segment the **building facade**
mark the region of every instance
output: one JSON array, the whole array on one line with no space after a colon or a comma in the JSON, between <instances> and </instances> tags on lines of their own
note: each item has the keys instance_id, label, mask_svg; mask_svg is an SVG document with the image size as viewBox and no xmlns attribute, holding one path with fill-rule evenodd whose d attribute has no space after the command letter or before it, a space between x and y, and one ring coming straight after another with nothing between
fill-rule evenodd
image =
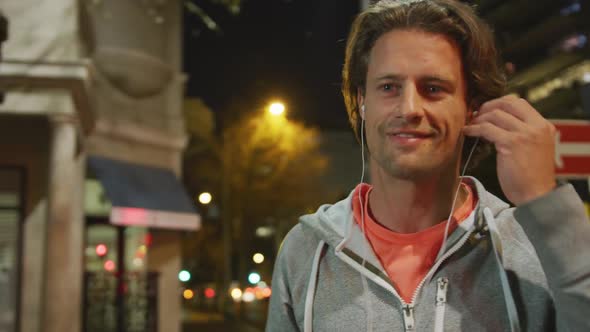
<instances>
[{"instance_id":1,"label":"building facade","mask_svg":"<svg viewBox=\"0 0 590 332\"><path fill-rule=\"evenodd\" d=\"M182 108L184 76L181 72L181 34L182 2L175 0L137 1L119 0L24 0L3 2L0 8L9 23L8 39L3 45L3 58L0 64L0 90L6 95L0 109L0 293L11 295L0 299L0 331L179 331L181 326L181 300L177 275L181 267L180 235L184 231L197 231L201 222L180 183L182 153L186 144Z\"/></svg>"}]
</instances>

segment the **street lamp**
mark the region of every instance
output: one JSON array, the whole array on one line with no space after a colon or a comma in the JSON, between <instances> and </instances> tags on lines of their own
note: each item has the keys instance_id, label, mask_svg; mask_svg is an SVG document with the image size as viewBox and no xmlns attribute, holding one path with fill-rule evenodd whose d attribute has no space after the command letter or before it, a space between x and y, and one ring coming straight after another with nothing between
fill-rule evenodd
<instances>
[{"instance_id":1,"label":"street lamp","mask_svg":"<svg viewBox=\"0 0 590 332\"><path fill-rule=\"evenodd\" d=\"M241 298L243 293L242 293L241 289L240 289L236 287L231 290L231 296L234 300L235 301L239 301Z\"/></svg>"},{"instance_id":2,"label":"street lamp","mask_svg":"<svg viewBox=\"0 0 590 332\"><path fill-rule=\"evenodd\" d=\"M257 264L261 264L264 260L264 255L260 253L257 253L253 255L253 261Z\"/></svg>"},{"instance_id":3,"label":"street lamp","mask_svg":"<svg viewBox=\"0 0 590 332\"><path fill-rule=\"evenodd\" d=\"M185 270L181 270L178 275L178 279L183 282L188 282L191 278L191 273Z\"/></svg>"},{"instance_id":4,"label":"street lamp","mask_svg":"<svg viewBox=\"0 0 590 332\"><path fill-rule=\"evenodd\" d=\"M209 204L212 200L212 196L211 194L207 192L202 192L198 197L198 199L200 203L205 205Z\"/></svg>"},{"instance_id":5,"label":"street lamp","mask_svg":"<svg viewBox=\"0 0 590 332\"><path fill-rule=\"evenodd\" d=\"M274 102L270 104L269 109L268 109L271 115L276 116L280 116L284 114L285 110L285 106L283 103L279 102Z\"/></svg>"},{"instance_id":6,"label":"street lamp","mask_svg":"<svg viewBox=\"0 0 590 332\"><path fill-rule=\"evenodd\" d=\"M253 272L249 274L248 279L249 282L254 285L260 282L261 278L260 274L256 273L257 272Z\"/></svg>"}]
</instances>

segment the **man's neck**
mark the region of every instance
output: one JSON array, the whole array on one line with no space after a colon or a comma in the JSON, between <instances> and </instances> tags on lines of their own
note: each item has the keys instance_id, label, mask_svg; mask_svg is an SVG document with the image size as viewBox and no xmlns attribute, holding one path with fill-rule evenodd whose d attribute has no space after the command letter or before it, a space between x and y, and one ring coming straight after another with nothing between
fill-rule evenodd
<instances>
[{"instance_id":1,"label":"man's neck","mask_svg":"<svg viewBox=\"0 0 590 332\"><path fill-rule=\"evenodd\" d=\"M460 183L457 170L452 171L418 181L394 178L379 169L371 169L372 189L369 198L370 209L376 221L393 231L401 233L415 233L435 225L448 218L456 191ZM467 193L461 189L458 195L455 209L461 206L467 198Z\"/></svg>"}]
</instances>

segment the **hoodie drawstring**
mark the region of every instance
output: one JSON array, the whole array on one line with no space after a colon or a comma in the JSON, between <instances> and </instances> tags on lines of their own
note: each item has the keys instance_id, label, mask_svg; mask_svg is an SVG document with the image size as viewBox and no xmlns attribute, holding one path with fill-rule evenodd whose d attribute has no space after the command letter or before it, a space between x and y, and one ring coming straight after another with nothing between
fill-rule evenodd
<instances>
[{"instance_id":1,"label":"hoodie drawstring","mask_svg":"<svg viewBox=\"0 0 590 332\"><path fill-rule=\"evenodd\" d=\"M312 269L310 274L305 303L304 320L304 332L312 332L313 312L313 305L318 275L319 266L321 255L325 245L325 243L322 239L319 243L314 256L312 265Z\"/></svg>"},{"instance_id":2,"label":"hoodie drawstring","mask_svg":"<svg viewBox=\"0 0 590 332\"><path fill-rule=\"evenodd\" d=\"M520 332L521 330L518 314L514 300L508 280L507 274L502 261L502 246L500 237L494 216L489 208L485 208L483 213L490 232L492 245L497 265L506 307L510 324L510 332Z\"/></svg>"}]
</instances>

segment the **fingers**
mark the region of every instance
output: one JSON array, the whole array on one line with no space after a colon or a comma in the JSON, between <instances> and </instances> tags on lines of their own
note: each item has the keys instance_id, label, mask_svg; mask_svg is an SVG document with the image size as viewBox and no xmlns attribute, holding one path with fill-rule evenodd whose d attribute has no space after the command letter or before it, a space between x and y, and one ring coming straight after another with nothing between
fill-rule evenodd
<instances>
[{"instance_id":1,"label":"fingers","mask_svg":"<svg viewBox=\"0 0 590 332\"><path fill-rule=\"evenodd\" d=\"M526 129L524 123L519 119L510 113L505 112L499 109L493 109L495 110L488 111L475 117L471 124L480 124L488 122L496 126L505 130L514 132L519 131L523 131Z\"/></svg>"},{"instance_id":2,"label":"fingers","mask_svg":"<svg viewBox=\"0 0 590 332\"><path fill-rule=\"evenodd\" d=\"M465 126L463 129L464 134L468 136L479 137L483 138L488 141L494 143L495 146L507 144L510 139L510 132L490 122L483 122Z\"/></svg>"},{"instance_id":3,"label":"fingers","mask_svg":"<svg viewBox=\"0 0 590 332\"><path fill-rule=\"evenodd\" d=\"M481 106L478 116L474 118L472 124L490 123L516 135L528 137L537 141L542 140L544 136L553 137L555 132L554 126L539 113L525 100L511 95L488 101Z\"/></svg>"},{"instance_id":4,"label":"fingers","mask_svg":"<svg viewBox=\"0 0 590 332\"><path fill-rule=\"evenodd\" d=\"M479 116L495 110L501 110L510 114L521 121L528 123L532 123L544 120L542 116L524 99L511 95L491 100L482 105L479 111Z\"/></svg>"},{"instance_id":5,"label":"fingers","mask_svg":"<svg viewBox=\"0 0 590 332\"><path fill-rule=\"evenodd\" d=\"M509 144L515 133L519 133L526 132L527 126L522 118L531 118L525 113L530 113L530 110L521 111L522 108L528 106L528 102L525 106L514 96L507 96L489 101L482 105L478 114L469 125L464 127L464 133L469 136L481 137L495 144L497 147Z\"/></svg>"}]
</instances>

